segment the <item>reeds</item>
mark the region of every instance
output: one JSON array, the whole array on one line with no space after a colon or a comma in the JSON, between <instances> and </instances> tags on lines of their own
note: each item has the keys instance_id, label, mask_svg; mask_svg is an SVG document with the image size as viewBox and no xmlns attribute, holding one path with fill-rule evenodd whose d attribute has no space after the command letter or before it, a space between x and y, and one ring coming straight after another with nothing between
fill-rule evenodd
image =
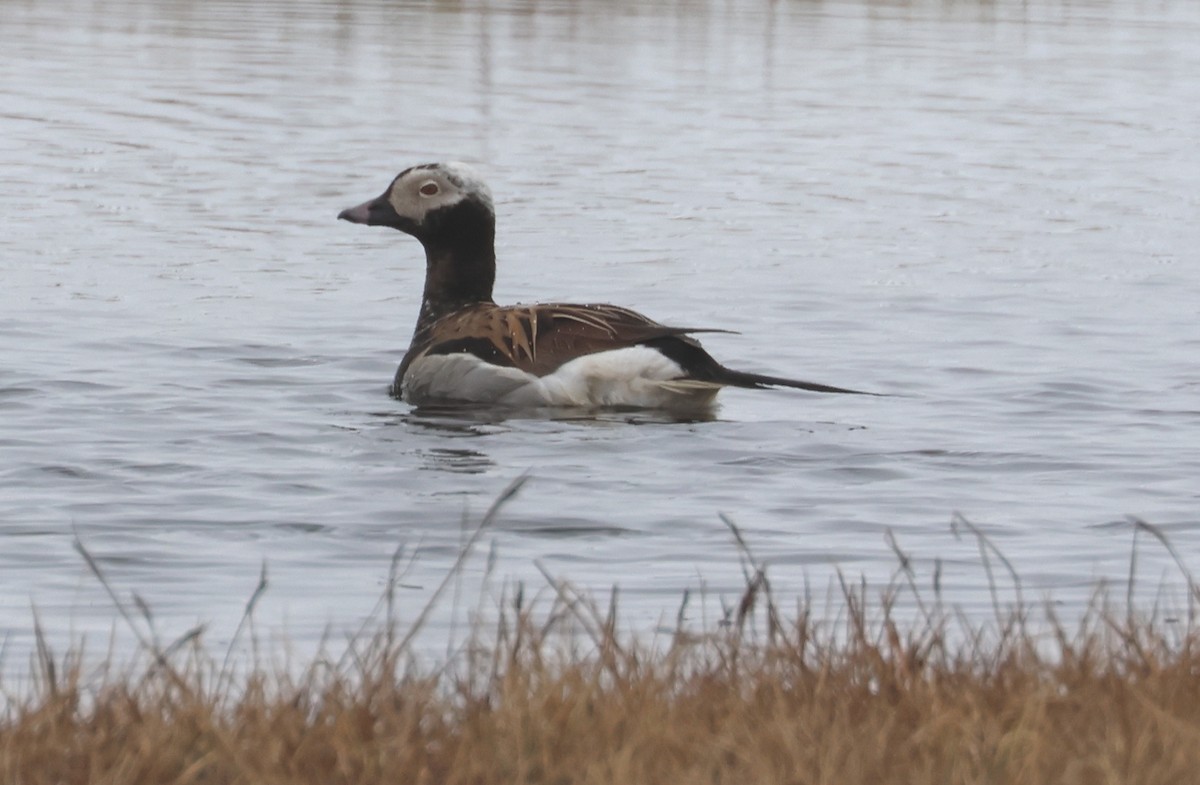
<instances>
[{"instance_id":1,"label":"reeds","mask_svg":"<svg viewBox=\"0 0 1200 785\"><path fill-rule=\"evenodd\" d=\"M461 655L433 669L417 665L410 645L425 615L403 628L387 589L377 625L352 639L338 658L320 654L303 668L265 666L256 642L252 661L243 668L205 650L202 634L191 632L171 645L141 632L142 656L128 667L87 670L78 651L56 658L40 637L37 686L25 695L7 695L8 711L0 723L0 782L26 785L92 783L430 783L798 783L1183 783L1200 781L1200 656L1189 608L1177 623L1112 604L1104 588L1070 629L1047 608L994 598L993 618L973 622L944 603L939 591L922 597L898 544L896 579L877 591L844 580L832 613L816 616L808 606L786 616L773 597L766 569L730 521L746 571L746 589L711 629L688 630L682 620L672 635L650 639L622 632L615 594L602 604L549 575L550 593L534 603L516 586L501 600L491 622L478 621ZM998 554L982 533L960 518L959 528L977 539L989 571ZM117 603L133 627L144 619ZM1137 528L1163 538L1151 525L1136 521ZM495 507L468 541L474 545ZM81 547L103 584L104 575Z\"/></svg>"}]
</instances>

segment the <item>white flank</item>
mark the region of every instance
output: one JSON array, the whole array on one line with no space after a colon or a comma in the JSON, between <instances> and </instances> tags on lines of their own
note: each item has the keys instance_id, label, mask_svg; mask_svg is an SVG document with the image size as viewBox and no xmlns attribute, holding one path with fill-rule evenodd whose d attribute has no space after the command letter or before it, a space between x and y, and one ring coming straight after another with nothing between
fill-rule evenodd
<instances>
[{"instance_id":1,"label":"white flank","mask_svg":"<svg viewBox=\"0 0 1200 785\"><path fill-rule=\"evenodd\" d=\"M416 404L440 400L503 404L522 407L558 406L663 408L703 405L711 401L721 385L684 379L680 366L653 348L639 346L591 354L568 362L551 374L540 378L518 369L495 366L468 354L426 356L417 360L408 368L402 383L403 399Z\"/></svg>"},{"instance_id":2,"label":"white flank","mask_svg":"<svg viewBox=\"0 0 1200 785\"><path fill-rule=\"evenodd\" d=\"M408 402L416 404L440 401L456 401L482 403L494 403L502 400L514 392L537 381L537 377L518 369L495 366L469 354L428 355L417 359L408 368L401 382L402 397Z\"/></svg>"}]
</instances>

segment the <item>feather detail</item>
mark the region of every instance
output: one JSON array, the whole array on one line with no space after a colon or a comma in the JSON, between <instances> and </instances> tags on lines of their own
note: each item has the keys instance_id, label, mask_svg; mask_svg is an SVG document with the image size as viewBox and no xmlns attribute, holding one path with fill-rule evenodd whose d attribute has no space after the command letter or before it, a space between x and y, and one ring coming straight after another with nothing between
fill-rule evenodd
<instances>
[{"instance_id":1,"label":"feather detail","mask_svg":"<svg viewBox=\"0 0 1200 785\"><path fill-rule=\"evenodd\" d=\"M419 330L397 374L393 391L413 403L440 400L503 403L525 406L670 406L683 402L710 401L722 386L760 387L779 385L826 392L854 392L844 389L734 371L716 362L689 333L717 331L665 326L629 309L608 305L540 304L503 307L479 302L448 314Z\"/></svg>"},{"instance_id":2,"label":"feather detail","mask_svg":"<svg viewBox=\"0 0 1200 785\"><path fill-rule=\"evenodd\" d=\"M683 378L656 382L661 389L674 393L687 394L706 392L714 394L720 390L724 385L715 382Z\"/></svg>"},{"instance_id":3,"label":"feather detail","mask_svg":"<svg viewBox=\"0 0 1200 785\"><path fill-rule=\"evenodd\" d=\"M593 353L643 344L649 341L711 330L669 327L655 322L631 310L603 305L542 304L503 307L481 302L445 315L417 333L405 362L410 363L423 356L468 352L489 361L517 368L537 376L544 376L570 361Z\"/></svg>"}]
</instances>

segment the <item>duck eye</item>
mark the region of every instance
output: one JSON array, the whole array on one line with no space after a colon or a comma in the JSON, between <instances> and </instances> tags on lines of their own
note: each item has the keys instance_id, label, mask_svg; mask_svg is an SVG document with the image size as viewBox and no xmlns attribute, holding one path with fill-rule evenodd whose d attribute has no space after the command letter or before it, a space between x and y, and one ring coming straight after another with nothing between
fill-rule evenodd
<instances>
[{"instance_id":1,"label":"duck eye","mask_svg":"<svg viewBox=\"0 0 1200 785\"><path fill-rule=\"evenodd\" d=\"M429 196L435 195L440 191L436 182L427 182L420 186L419 191L422 195Z\"/></svg>"}]
</instances>

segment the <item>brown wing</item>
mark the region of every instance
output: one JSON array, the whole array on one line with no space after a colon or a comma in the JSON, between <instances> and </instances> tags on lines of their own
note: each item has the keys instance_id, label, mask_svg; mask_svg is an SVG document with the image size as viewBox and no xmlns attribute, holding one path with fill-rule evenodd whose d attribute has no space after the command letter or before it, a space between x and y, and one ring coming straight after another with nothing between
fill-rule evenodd
<instances>
[{"instance_id":1,"label":"brown wing","mask_svg":"<svg viewBox=\"0 0 1200 785\"><path fill-rule=\"evenodd\" d=\"M433 324L426 335L410 351L410 356L467 352L498 365L518 368L538 376L549 374L565 363L588 354L632 346L663 338L698 332L720 332L724 331L671 327L660 324L636 312L618 306L587 304L547 304L501 307L488 304L475 306L443 317Z\"/></svg>"}]
</instances>

